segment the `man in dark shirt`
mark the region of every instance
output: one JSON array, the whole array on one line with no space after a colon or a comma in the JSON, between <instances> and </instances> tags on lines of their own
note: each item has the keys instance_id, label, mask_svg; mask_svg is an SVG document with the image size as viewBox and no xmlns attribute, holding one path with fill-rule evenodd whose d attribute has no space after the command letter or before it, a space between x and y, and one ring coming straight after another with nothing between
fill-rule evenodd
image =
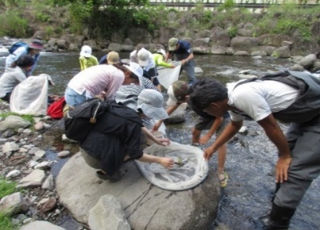
<instances>
[{"instance_id":1,"label":"man in dark shirt","mask_svg":"<svg viewBox=\"0 0 320 230\"><path fill-rule=\"evenodd\" d=\"M194 84L196 81L195 72L194 68L195 68L194 56L192 51L191 44L187 41L178 39L173 37L169 39L168 44L169 53L167 59L170 58L175 57L177 61L181 61L182 68L180 69L186 71L190 85Z\"/></svg>"}]
</instances>

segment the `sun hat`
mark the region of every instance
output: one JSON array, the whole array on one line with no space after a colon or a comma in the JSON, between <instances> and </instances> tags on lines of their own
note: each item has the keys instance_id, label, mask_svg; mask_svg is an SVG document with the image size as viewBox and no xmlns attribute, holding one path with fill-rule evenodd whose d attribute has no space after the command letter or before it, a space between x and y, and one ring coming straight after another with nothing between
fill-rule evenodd
<instances>
[{"instance_id":1,"label":"sun hat","mask_svg":"<svg viewBox=\"0 0 320 230\"><path fill-rule=\"evenodd\" d=\"M158 49L157 52L157 53L162 54L165 58L166 54L165 50L161 48L162 49Z\"/></svg>"},{"instance_id":2,"label":"sun hat","mask_svg":"<svg viewBox=\"0 0 320 230\"><path fill-rule=\"evenodd\" d=\"M188 85L185 81L177 80L172 85L174 95L178 102L182 102L185 101L185 98L188 94L188 89L189 89Z\"/></svg>"},{"instance_id":3,"label":"sun hat","mask_svg":"<svg viewBox=\"0 0 320 230\"><path fill-rule=\"evenodd\" d=\"M143 70L139 64L134 62L130 62L129 65L123 65L123 66L136 76L139 80L139 85L142 86L143 82L142 80L143 76Z\"/></svg>"},{"instance_id":4,"label":"sun hat","mask_svg":"<svg viewBox=\"0 0 320 230\"><path fill-rule=\"evenodd\" d=\"M157 120L162 120L168 117L168 115L166 111L163 107L163 97L161 93L154 89L143 89L139 95L138 98L138 103L137 109L141 109L144 114L149 118L151 118Z\"/></svg>"},{"instance_id":5,"label":"sun hat","mask_svg":"<svg viewBox=\"0 0 320 230\"><path fill-rule=\"evenodd\" d=\"M178 43L178 38L173 37L169 39L168 43L168 47L169 51L175 51L176 50L176 46Z\"/></svg>"},{"instance_id":6,"label":"sun hat","mask_svg":"<svg viewBox=\"0 0 320 230\"><path fill-rule=\"evenodd\" d=\"M43 45L41 41L39 40L34 40L28 45L29 47L30 48L40 50L44 49L43 48Z\"/></svg>"},{"instance_id":7,"label":"sun hat","mask_svg":"<svg viewBox=\"0 0 320 230\"><path fill-rule=\"evenodd\" d=\"M89 57L91 56L92 52L92 48L90 46L86 45L82 46L80 54L80 56Z\"/></svg>"},{"instance_id":8,"label":"sun hat","mask_svg":"<svg viewBox=\"0 0 320 230\"><path fill-rule=\"evenodd\" d=\"M116 64L120 62L120 60L119 53L114 51L110 51L107 55L107 60L108 64Z\"/></svg>"},{"instance_id":9,"label":"sun hat","mask_svg":"<svg viewBox=\"0 0 320 230\"><path fill-rule=\"evenodd\" d=\"M138 52L137 54L138 60L139 65L143 67L147 66L149 63L150 56L151 56L149 51L144 48L141 48Z\"/></svg>"}]
</instances>

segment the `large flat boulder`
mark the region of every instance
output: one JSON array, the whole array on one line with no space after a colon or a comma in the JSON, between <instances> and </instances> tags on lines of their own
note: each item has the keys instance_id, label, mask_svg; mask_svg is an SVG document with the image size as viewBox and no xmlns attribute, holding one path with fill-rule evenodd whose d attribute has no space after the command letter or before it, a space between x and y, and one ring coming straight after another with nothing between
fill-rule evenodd
<instances>
[{"instance_id":1,"label":"large flat boulder","mask_svg":"<svg viewBox=\"0 0 320 230\"><path fill-rule=\"evenodd\" d=\"M119 200L132 229L142 229L155 230L164 229L185 230L208 229L213 220L216 216L220 192L219 184L216 176L213 170L210 171L206 180L201 184L195 188L189 190L178 192L171 192L160 189L150 184L139 172L134 162L127 163L123 168L126 173L120 182L112 183L108 181L103 181L97 178L95 170L86 164L80 153L78 153L68 160L60 172L57 178L57 189L61 202L68 208L77 220L84 223L88 223L89 210L97 203L101 196L108 194L112 195Z\"/></svg>"}]
</instances>

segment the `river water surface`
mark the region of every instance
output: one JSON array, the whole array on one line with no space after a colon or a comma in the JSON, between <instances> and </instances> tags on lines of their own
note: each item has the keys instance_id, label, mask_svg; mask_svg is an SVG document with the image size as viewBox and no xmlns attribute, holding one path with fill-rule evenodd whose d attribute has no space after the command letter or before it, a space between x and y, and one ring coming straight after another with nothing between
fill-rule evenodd
<instances>
[{"instance_id":1,"label":"river water surface","mask_svg":"<svg viewBox=\"0 0 320 230\"><path fill-rule=\"evenodd\" d=\"M277 158L276 150L264 134L263 130L252 121L245 121L245 124L248 128L247 134L239 134L229 142L227 161L225 166L230 178L227 187L223 189L217 217L210 227L210 229L237 229L241 230L262 229L257 220L268 212L271 206L271 200L274 188L273 168ZM287 59L259 58L227 56L220 56L196 55L196 64L203 69L203 74L199 77L214 77L224 82L238 80L237 75L239 71L248 69L254 71L258 74L262 74L268 71L280 70L288 67L293 64ZM51 75L56 85L50 89L51 93L62 95L67 83L79 70L78 53L42 53L37 69L34 74L46 73ZM296 213L292 220L291 229L296 230L316 230L320 229L320 182L318 178L312 184L298 208ZM186 122L180 125L173 125L167 126L167 136L174 141L186 144L191 143L191 129L195 121L194 116L189 111L186 115ZM76 223L71 223L69 218L69 224L61 223L67 230L75 230L79 228ZM210 161L210 167L217 167L215 154ZM4 60L4 56L0 57L0 72L3 72ZM123 53L121 58L127 58L128 54ZM284 124L280 126L285 130L287 128ZM98 58L103 55L96 54Z\"/></svg>"}]
</instances>

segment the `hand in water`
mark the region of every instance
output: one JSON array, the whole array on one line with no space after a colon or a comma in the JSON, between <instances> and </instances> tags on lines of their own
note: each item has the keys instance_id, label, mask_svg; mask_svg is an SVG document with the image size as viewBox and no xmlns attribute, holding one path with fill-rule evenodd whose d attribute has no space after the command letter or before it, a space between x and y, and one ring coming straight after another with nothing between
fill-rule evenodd
<instances>
[{"instance_id":1,"label":"hand in water","mask_svg":"<svg viewBox=\"0 0 320 230\"><path fill-rule=\"evenodd\" d=\"M285 156L287 157L279 157L276 167L276 183L282 183L288 179L288 169L290 165L292 158L289 156Z\"/></svg>"},{"instance_id":2,"label":"hand in water","mask_svg":"<svg viewBox=\"0 0 320 230\"><path fill-rule=\"evenodd\" d=\"M168 169L173 167L174 163L174 160L170 158L164 157L162 157L159 162L163 167L168 168Z\"/></svg>"}]
</instances>

